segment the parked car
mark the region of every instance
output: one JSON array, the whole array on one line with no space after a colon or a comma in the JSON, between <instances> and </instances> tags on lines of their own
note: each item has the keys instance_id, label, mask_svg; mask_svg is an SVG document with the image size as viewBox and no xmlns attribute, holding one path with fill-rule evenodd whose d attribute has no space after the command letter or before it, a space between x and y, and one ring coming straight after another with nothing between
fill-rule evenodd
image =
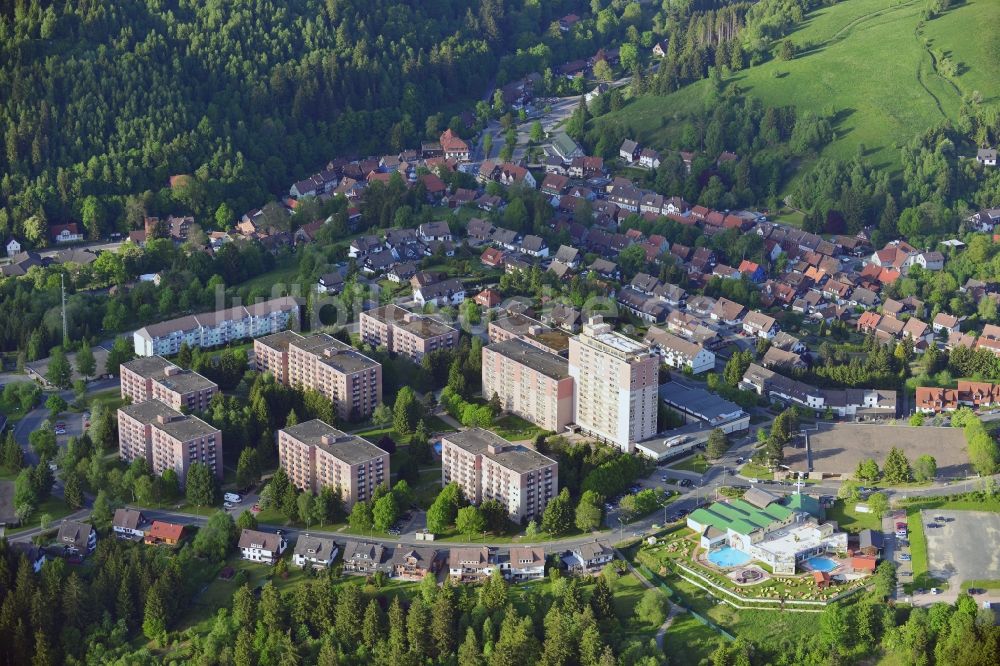
<instances>
[{"instance_id":1,"label":"parked car","mask_svg":"<svg viewBox=\"0 0 1000 666\"><path fill-rule=\"evenodd\" d=\"M940 522L946 522L946 518L943 516L936 516L934 519L935 521Z\"/></svg>"},{"instance_id":2,"label":"parked car","mask_svg":"<svg viewBox=\"0 0 1000 666\"><path fill-rule=\"evenodd\" d=\"M902 561L911 561L911 557L910 554L906 553L901 553L899 559Z\"/></svg>"},{"instance_id":3,"label":"parked car","mask_svg":"<svg viewBox=\"0 0 1000 666\"><path fill-rule=\"evenodd\" d=\"M744 461L744 457L740 456L741 457L737 457L736 462L738 464L742 464Z\"/></svg>"},{"instance_id":4,"label":"parked car","mask_svg":"<svg viewBox=\"0 0 1000 666\"><path fill-rule=\"evenodd\" d=\"M937 595L941 594L941 590L940 589L935 587L936 588L931 588L930 593L933 595Z\"/></svg>"}]
</instances>

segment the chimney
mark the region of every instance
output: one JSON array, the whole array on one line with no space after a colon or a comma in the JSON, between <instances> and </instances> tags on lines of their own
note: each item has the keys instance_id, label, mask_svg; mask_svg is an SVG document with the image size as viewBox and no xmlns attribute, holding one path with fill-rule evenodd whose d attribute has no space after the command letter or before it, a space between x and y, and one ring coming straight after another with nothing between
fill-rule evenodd
<instances>
[{"instance_id":1,"label":"chimney","mask_svg":"<svg viewBox=\"0 0 1000 666\"><path fill-rule=\"evenodd\" d=\"M158 424L167 424L173 420L171 415L167 414L160 414L156 416Z\"/></svg>"},{"instance_id":2,"label":"chimney","mask_svg":"<svg viewBox=\"0 0 1000 666\"><path fill-rule=\"evenodd\" d=\"M165 368L164 373L166 377L170 377L178 375L183 372L182 368L172 365Z\"/></svg>"},{"instance_id":3,"label":"chimney","mask_svg":"<svg viewBox=\"0 0 1000 666\"><path fill-rule=\"evenodd\" d=\"M322 444L329 446L336 442L336 437L333 435L328 433L322 435L320 439Z\"/></svg>"},{"instance_id":4,"label":"chimney","mask_svg":"<svg viewBox=\"0 0 1000 666\"><path fill-rule=\"evenodd\" d=\"M493 443L489 443L487 448L489 453L495 455L500 453L504 451L505 447L503 444Z\"/></svg>"}]
</instances>

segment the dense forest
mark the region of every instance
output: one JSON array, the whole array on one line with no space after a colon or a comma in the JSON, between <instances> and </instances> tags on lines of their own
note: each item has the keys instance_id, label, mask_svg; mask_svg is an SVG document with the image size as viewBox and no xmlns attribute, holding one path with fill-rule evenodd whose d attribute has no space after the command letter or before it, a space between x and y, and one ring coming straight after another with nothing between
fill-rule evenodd
<instances>
[{"instance_id":1,"label":"dense forest","mask_svg":"<svg viewBox=\"0 0 1000 666\"><path fill-rule=\"evenodd\" d=\"M392 150L416 144L425 134L428 116L474 108L498 72L502 58L542 44L551 60L562 55L561 37L549 37L553 20L572 10L582 15L589 5L581 1L493 0L256 0L239 4L182 0L126 0L119 2L20 0L0 5L0 119L0 174L0 236L22 231L22 221L36 214L50 221L82 220L90 236L135 222L145 211L154 214L187 210L205 221L223 201L235 212L257 206L336 155ZM190 174L172 190L166 187L170 175ZM596 40L587 40L578 48L592 48Z\"/></svg>"}]
</instances>

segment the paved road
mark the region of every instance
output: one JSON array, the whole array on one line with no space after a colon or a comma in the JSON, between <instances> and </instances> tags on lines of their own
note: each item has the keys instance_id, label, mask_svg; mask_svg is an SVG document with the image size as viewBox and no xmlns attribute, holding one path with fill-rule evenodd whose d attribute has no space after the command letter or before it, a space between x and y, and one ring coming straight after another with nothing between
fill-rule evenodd
<instances>
[{"instance_id":1,"label":"paved road","mask_svg":"<svg viewBox=\"0 0 1000 666\"><path fill-rule=\"evenodd\" d=\"M37 464L37 458L29 445L29 437L31 433L39 429L44 421L51 417L48 409L41 407L33 410L24 416L14 427L15 440L21 445L25 452L25 459L28 464ZM82 414L67 412L60 415L60 420L66 423L66 434L57 436L57 443L61 446L65 445L68 437L82 435L83 427L83 419ZM120 380L116 378L91 381L87 389L88 394L120 386ZM74 396L72 391L67 390L58 393L69 403L73 402Z\"/></svg>"}]
</instances>

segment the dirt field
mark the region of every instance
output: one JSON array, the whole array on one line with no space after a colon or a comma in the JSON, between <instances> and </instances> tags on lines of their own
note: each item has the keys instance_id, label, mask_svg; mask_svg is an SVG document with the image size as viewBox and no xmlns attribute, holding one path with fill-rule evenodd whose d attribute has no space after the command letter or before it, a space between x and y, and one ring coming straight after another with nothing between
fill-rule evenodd
<instances>
[{"instance_id":1,"label":"dirt field","mask_svg":"<svg viewBox=\"0 0 1000 666\"><path fill-rule=\"evenodd\" d=\"M939 478L963 478L971 473L962 429L953 428L852 424L820 424L818 431L808 431L808 449L800 444L798 448L790 447L785 450L785 463L793 469L834 474L852 474L861 460L872 458L882 465L890 449L894 446L901 448L911 462L923 454L932 455L937 461Z\"/></svg>"}]
</instances>

